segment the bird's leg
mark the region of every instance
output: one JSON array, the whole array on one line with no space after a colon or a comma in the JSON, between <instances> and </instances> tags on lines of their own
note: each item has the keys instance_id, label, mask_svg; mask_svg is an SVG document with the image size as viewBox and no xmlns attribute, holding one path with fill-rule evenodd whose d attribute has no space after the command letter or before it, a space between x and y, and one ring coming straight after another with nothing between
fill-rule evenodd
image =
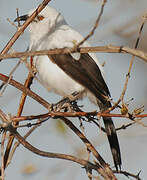
<instances>
[{"instance_id":1,"label":"bird's leg","mask_svg":"<svg viewBox=\"0 0 147 180\"><path fill-rule=\"evenodd\" d=\"M72 112L73 111L72 102L78 99L80 94L82 93L80 92L74 91L76 92L74 92L71 94L65 97L57 103L53 105L53 110L56 111L60 111L64 109L64 111L68 112L66 111Z\"/></svg>"}]
</instances>

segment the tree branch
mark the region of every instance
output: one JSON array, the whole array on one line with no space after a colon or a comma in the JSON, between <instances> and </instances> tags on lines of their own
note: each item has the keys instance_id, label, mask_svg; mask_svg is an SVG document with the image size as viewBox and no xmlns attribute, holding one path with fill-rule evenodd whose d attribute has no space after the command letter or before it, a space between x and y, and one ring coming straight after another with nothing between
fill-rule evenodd
<instances>
[{"instance_id":1,"label":"tree branch","mask_svg":"<svg viewBox=\"0 0 147 180\"><path fill-rule=\"evenodd\" d=\"M51 106L49 103L35 93L28 88L25 87L25 86L18 82L12 79L10 79L9 82L9 84L13 86L21 91L25 94L29 96L34 99L42 105L49 110ZM2 80L4 82L8 82L9 77L4 75L0 73L0 80Z\"/></svg>"},{"instance_id":2,"label":"tree branch","mask_svg":"<svg viewBox=\"0 0 147 180\"><path fill-rule=\"evenodd\" d=\"M85 117L90 115L93 116L110 117L116 117L125 118L129 118L129 117L126 113L126 115L121 114L105 113L93 111L94 112L51 112L43 114L37 115L20 116L15 117L15 116L10 119L14 122L18 122L28 120L40 119L50 117L54 118L63 117L83 117L83 116ZM140 114L136 115L133 115L133 118L143 118L147 117L147 114Z\"/></svg>"},{"instance_id":3,"label":"tree branch","mask_svg":"<svg viewBox=\"0 0 147 180\"><path fill-rule=\"evenodd\" d=\"M76 157L71 155L62 154L58 153L54 153L42 151L36 148L29 143L14 129L10 131L15 137L19 142L20 143L26 148L36 154L41 156L51 158L55 158L67 160L75 162L85 167L85 168L94 169L100 173L106 180L110 180L110 179L101 167L97 163L96 165L91 163L90 162Z\"/></svg>"},{"instance_id":4,"label":"tree branch","mask_svg":"<svg viewBox=\"0 0 147 180\"><path fill-rule=\"evenodd\" d=\"M147 53L143 52L143 51L127 47L122 46L106 45L108 46L104 46L86 47L79 47L78 49L68 48L53 49L49 50L34 51L20 52L11 53L5 54L0 53L0 59L17 58L33 56L49 55L58 54L67 54L72 52L87 53L119 53L123 53L133 55L139 58L140 58L146 62L147 62Z\"/></svg>"}]
</instances>

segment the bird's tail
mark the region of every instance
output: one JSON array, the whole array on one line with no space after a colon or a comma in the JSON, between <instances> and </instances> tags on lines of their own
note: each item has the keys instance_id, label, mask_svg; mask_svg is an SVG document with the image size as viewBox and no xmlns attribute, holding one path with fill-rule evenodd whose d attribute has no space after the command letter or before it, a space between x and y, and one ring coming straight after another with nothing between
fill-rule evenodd
<instances>
[{"instance_id":1,"label":"bird's tail","mask_svg":"<svg viewBox=\"0 0 147 180\"><path fill-rule=\"evenodd\" d=\"M121 168L121 155L120 150L119 143L115 128L114 124L111 117L103 117L103 121L105 126L105 128L107 135L111 150L113 158L114 164L116 168L117 172L119 167L120 170ZM100 110L101 111L105 111L107 109L111 107L111 103L107 101L105 104L104 104L98 100L97 100Z\"/></svg>"}]
</instances>

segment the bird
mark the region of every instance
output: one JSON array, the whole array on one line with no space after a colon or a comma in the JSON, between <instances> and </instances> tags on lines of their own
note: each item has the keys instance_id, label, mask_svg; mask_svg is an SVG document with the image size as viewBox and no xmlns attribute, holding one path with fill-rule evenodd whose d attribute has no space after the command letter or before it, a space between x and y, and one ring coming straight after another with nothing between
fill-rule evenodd
<instances>
[{"instance_id":1,"label":"bird","mask_svg":"<svg viewBox=\"0 0 147 180\"><path fill-rule=\"evenodd\" d=\"M87 96L91 102L99 106L100 111L104 111L111 107L112 107L111 102L107 99L111 96L107 85L104 79L104 73L103 69L94 53L84 53L74 52L76 53L60 54L37 56L33 56L33 63L38 73L40 79L43 85L48 91L52 91L57 94L64 97L68 96L75 92L79 92L79 100ZM46 50L61 48L72 48L84 39L82 35L71 27L66 21L60 12L59 12L54 8L50 6L46 6L29 25L30 42L29 47L29 51ZM114 163L116 170L121 169L121 164L122 166L120 147L114 124L111 117L103 117L103 120L111 151ZM29 11L29 13L25 15L17 17L14 21L26 21L29 17L35 10L35 9ZM80 47L86 47L91 45L86 41Z\"/></svg>"}]
</instances>

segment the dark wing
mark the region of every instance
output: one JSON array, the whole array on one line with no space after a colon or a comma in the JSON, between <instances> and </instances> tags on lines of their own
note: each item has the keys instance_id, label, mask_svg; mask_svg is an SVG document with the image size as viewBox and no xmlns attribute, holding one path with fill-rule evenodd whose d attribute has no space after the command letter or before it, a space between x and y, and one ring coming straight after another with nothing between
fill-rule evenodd
<instances>
[{"instance_id":1,"label":"dark wing","mask_svg":"<svg viewBox=\"0 0 147 180\"><path fill-rule=\"evenodd\" d=\"M104 96L106 96L110 95L108 88L103 78L100 70L98 66L89 54L81 54L80 58L79 60L75 60L70 54L62 54L58 55L52 55L48 57L56 64L67 74L73 79L78 82L92 92L101 102L105 104L106 102Z\"/></svg>"}]
</instances>

